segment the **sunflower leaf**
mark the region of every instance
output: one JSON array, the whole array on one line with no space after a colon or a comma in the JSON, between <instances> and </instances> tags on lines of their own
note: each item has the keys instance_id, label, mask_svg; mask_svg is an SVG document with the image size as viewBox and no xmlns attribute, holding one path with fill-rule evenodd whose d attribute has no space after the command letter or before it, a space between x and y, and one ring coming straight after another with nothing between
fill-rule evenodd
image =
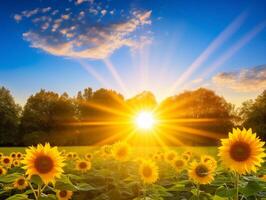
<instances>
[{"instance_id":1,"label":"sunflower leaf","mask_svg":"<svg viewBox=\"0 0 266 200\"><path fill-rule=\"evenodd\" d=\"M16 194L14 195L9 197L5 200L28 200L28 196L25 194Z\"/></svg>"}]
</instances>

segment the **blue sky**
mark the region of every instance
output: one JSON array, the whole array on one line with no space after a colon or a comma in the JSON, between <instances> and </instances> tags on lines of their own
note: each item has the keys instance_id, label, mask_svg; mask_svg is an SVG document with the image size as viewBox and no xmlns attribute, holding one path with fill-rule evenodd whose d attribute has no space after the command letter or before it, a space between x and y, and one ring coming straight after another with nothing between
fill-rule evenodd
<instances>
[{"instance_id":1,"label":"blue sky","mask_svg":"<svg viewBox=\"0 0 266 200\"><path fill-rule=\"evenodd\" d=\"M105 1L89 0L56 1L42 0L31 1L23 0L16 1L6 1L0 8L0 24L2 28L0 40L1 44L0 53L0 84L10 89L18 102L22 104L26 102L27 97L43 88L61 93L66 91L72 96L86 87L97 89L103 87L117 90L126 97L130 97L144 90L151 90L160 101L167 96L179 93L184 90L206 87L214 90L228 100L238 105L243 101L255 97L266 88L266 1L185 1L151 0L139 1L109 0Z\"/></svg>"}]
</instances>

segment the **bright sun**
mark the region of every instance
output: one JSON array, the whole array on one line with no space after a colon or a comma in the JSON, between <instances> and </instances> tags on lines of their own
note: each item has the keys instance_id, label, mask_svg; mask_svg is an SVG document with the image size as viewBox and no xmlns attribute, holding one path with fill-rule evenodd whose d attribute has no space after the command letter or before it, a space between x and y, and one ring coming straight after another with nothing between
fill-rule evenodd
<instances>
[{"instance_id":1,"label":"bright sun","mask_svg":"<svg viewBox=\"0 0 266 200\"><path fill-rule=\"evenodd\" d=\"M135 119L135 122L138 128L148 130L153 128L155 121L153 113L149 111L142 111L138 113Z\"/></svg>"}]
</instances>

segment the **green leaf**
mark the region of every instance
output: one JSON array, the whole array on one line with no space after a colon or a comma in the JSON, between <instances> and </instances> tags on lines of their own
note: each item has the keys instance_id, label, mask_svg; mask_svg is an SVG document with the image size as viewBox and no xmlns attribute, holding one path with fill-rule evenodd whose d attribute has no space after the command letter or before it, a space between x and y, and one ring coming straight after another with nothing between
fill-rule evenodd
<instances>
[{"instance_id":1,"label":"green leaf","mask_svg":"<svg viewBox=\"0 0 266 200\"><path fill-rule=\"evenodd\" d=\"M229 199L225 197L221 197L216 195L213 197L213 200L227 200Z\"/></svg>"},{"instance_id":2,"label":"green leaf","mask_svg":"<svg viewBox=\"0 0 266 200\"><path fill-rule=\"evenodd\" d=\"M166 190L168 191L184 191L185 189L185 185L181 184L177 184L179 183L176 184L171 187Z\"/></svg>"},{"instance_id":3,"label":"green leaf","mask_svg":"<svg viewBox=\"0 0 266 200\"><path fill-rule=\"evenodd\" d=\"M96 190L96 188L95 188L89 184L85 183L80 183L75 186L77 190L82 191L87 191Z\"/></svg>"},{"instance_id":4,"label":"green leaf","mask_svg":"<svg viewBox=\"0 0 266 200\"><path fill-rule=\"evenodd\" d=\"M12 196L11 196L5 200L28 200L28 196L24 194L16 194Z\"/></svg>"},{"instance_id":5,"label":"green leaf","mask_svg":"<svg viewBox=\"0 0 266 200\"><path fill-rule=\"evenodd\" d=\"M64 176L62 176L60 180L56 181L55 186L56 189L61 190L66 190L75 191L78 189L73 184L68 177Z\"/></svg>"},{"instance_id":6,"label":"green leaf","mask_svg":"<svg viewBox=\"0 0 266 200\"><path fill-rule=\"evenodd\" d=\"M44 196L39 197L39 199L37 200L56 200L57 199L55 195L53 194L49 194Z\"/></svg>"},{"instance_id":7,"label":"green leaf","mask_svg":"<svg viewBox=\"0 0 266 200\"><path fill-rule=\"evenodd\" d=\"M39 186L43 185L43 182L40 176L36 175L35 175L31 176L31 177L30 181L35 184L37 185L41 185Z\"/></svg>"},{"instance_id":8,"label":"green leaf","mask_svg":"<svg viewBox=\"0 0 266 200\"><path fill-rule=\"evenodd\" d=\"M215 194L218 196L223 197L233 197L236 193L236 189L234 189L228 188L228 190L225 186L222 186L218 187Z\"/></svg>"},{"instance_id":9,"label":"green leaf","mask_svg":"<svg viewBox=\"0 0 266 200\"><path fill-rule=\"evenodd\" d=\"M263 190L262 186L261 186L256 182L247 182L249 183L245 186L247 187L241 188L240 188L239 192L240 190L240 194L241 193L246 196L246 197L251 196Z\"/></svg>"},{"instance_id":10,"label":"green leaf","mask_svg":"<svg viewBox=\"0 0 266 200\"><path fill-rule=\"evenodd\" d=\"M15 182L16 179L24 175L19 173L18 173L14 173L12 174L8 174L0 176L0 182L5 183L11 183Z\"/></svg>"}]
</instances>

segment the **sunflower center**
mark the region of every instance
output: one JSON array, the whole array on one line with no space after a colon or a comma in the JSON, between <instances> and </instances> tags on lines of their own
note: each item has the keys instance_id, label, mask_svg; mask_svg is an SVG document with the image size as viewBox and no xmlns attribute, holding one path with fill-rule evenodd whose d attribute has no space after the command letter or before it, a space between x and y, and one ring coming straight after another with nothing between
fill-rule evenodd
<instances>
[{"instance_id":1,"label":"sunflower center","mask_svg":"<svg viewBox=\"0 0 266 200\"><path fill-rule=\"evenodd\" d=\"M146 166L143 168L143 175L146 177L150 177L152 175L152 171L150 167Z\"/></svg>"},{"instance_id":2,"label":"sunflower center","mask_svg":"<svg viewBox=\"0 0 266 200\"><path fill-rule=\"evenodd\" d=\"M183 167L184 166L184 162L181 160L176 160L175 162L175 166L178 167Z\"/></svg>"},{"instance_id":3,"label":"sunflower center","mask_svg":"<svg viewBox=\"0 0 266 200\"><path fill-rule=\"evenodd\" d=\"M6 158L2 160L4 161L3 162L6 164L8 164L10 161L10 159Z\"/></svg>"},{"instance_id":4,"label":"sunflower center","mask_svg":"<svg viewBox=\"0 0 266 200\"><path fill-rule=\"evenodd\" d=\"M87 164L85 162L81 162L79 165L80 169L86 169L87 168Z\"/></svg>"},{"instance_id":5,"label":"sunflower center","mask_svg":"<svg viewBox=\"0 0 266 200\"><path fill-rule=\"evenodd\" d=\"M17 181L18 185L24 185L25 183L25 179L20 179Z\"/></svg>"},{"instance_id":6,"label":"sunflower center","mask_svg":"<svg viewBox=\"0 0 266 200\"><path fill-rule=\"evenodd\" d=\"M117 155L123 157L121 156L125 156L127 152L126 148L120 148L117 153Z\"/></svg>"},{"instance_id":7,"label":"sunflower center","mask_svg":"<svg viewBox=\"0 0 266 200\"><path fill-rule=\"evenodd\" d=\"M38 157L37 157L34 163L36 170L40 173L44 174L49 172L53 169L54 165L53 161L49 156L43 155Z\"/></svg>"},{"instance_id":8,"label":"sunflower center","mask_svg":"<svg viewBox=\"0 0 266 200\"><path fill-rule=\"evenodd\" d=\"M208 168L207 167L203 165L198 165L200 166L197 166L195 170L196 174L200 177L204 177L208 175Z\"/></svg>"},{"instance_id":9,"label":"sunflower center","mask_svg":"<svg viewBox=\"0 0 266 200\"><path fill-rule=\"evenodd\" d=\"M230 154L233 159L240 162L243 161L247 160L249 157L251 153L251 151L250 147L247 143L241 142L237 142L231 146L230 150Z\"/></svg>"},{"instance_id":10,"label":"sunflower center","mask_svg":"<svg viewBox=\"0 0 266 200\"><path fill-rule=\"evenodd\" d=\"M68 191L64 190L59 192L59 196L62 197L62 198L67 196L67 192Z\"/></svg>"}]
</instances>

